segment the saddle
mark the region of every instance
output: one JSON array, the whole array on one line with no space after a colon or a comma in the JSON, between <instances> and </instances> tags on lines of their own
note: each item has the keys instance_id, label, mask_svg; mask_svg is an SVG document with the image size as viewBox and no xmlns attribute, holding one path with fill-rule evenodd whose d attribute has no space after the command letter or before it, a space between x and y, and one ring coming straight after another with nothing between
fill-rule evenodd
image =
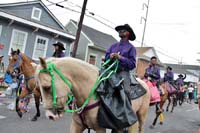
<instances>
[{"instance_id":1,"label":"saddle","mask_svg":"<svg viewBox=\"0 0 200 133\"><path fill-rule=\"evenodd\" d=\"M131 100L137 99L138 98L144 95L145 93L146 95L146 90L145 89L136 79L136 77L130 74L130 82L131 80L130 89L131 87L130 91L130 95L129 95Z\"/></svg>"}]
</instances>

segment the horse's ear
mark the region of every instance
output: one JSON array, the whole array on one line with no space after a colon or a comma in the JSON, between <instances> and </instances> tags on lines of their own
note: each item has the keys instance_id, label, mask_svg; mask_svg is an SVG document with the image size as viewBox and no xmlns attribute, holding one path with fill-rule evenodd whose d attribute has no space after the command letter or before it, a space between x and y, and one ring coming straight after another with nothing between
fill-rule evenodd
<instances>
[{"instance_id":1,"label":"horse's ear","mask_svg":"<svg viewBox=\"0 0 200 133\"><path fill-rule=\"evenodd\" d=\"M19 55L20 54L20 50L18 48L17 50L17 54Z\"/></svg>"},{"instance_id":2,"label":"horse's ear","mask_svg":"<svg viewBox=\"0 0 200 133\"><path fill-rule=\"evenodd\" d=\"M11 53L14 51L12 47L11 49Z\"/></svg>"},{"instance_id":3,"label":"horse's ear","mask_svg":"<svg viewBox=\"0 0 200 133\"><path fill-rule=\"evenodd\" d=\"M31 62L32 67L33 65L34 70L36 70L37 66L37 64L33 62Z\"/></svg>"},{"instance_id":4,"label":"horse's ear","mask_svg":"<svg viewBox=\"0 0 200 133\"><path fill-rule=\"evenodd\" d=\"M39 57L40 63L43 68L47 68L47 64L45 60L46 59L44 59L41 57Z\"/></svg>"}]
</instances>

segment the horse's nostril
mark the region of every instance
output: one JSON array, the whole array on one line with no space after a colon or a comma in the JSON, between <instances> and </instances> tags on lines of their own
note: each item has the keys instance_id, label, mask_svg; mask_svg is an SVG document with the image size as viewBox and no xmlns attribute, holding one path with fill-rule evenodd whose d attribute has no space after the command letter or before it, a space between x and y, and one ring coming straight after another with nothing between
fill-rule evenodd
<instances>
[{"instance_id":1,"label":"horse's nostril","mask_svg":"<svg viewBox=\"0 0 200 133\"><path fill-rule=\"evenodd\" d=\"M49 116L50 121L51 120L54 120L53 116Z\"/></svg>"}]
</instances>

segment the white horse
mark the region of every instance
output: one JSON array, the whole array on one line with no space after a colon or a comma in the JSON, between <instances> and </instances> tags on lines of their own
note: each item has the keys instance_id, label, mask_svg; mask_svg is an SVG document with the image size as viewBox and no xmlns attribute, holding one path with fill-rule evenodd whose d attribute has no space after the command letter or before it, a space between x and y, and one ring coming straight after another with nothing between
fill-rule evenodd
<instances>
[{"instance_id":1,"label":"white horse","mask_svg":"<svg viewBox=\"0 0 200 133\"><path fill-rule=\"evenodd\" d=\"M88 96L98 77L99 73L97 67L96 67L85 62L74 58L67 57L65 58L51 58L46 61L40 57L40 65L35 66L36 71L35 76L38 81L42 95L44 103L44 109L45 107L47 117L56 120L63 116L64 110L65 105L67 100L67 96L70 92L75 96L77 106L80 107ZM150 99L150 95L148 87L144 81L137 79L142 86L147 90L147 93L141 97L135 100L132 100L132 106L138 118L138 123L137 123L128 128L129 133L144 132L144 128L143 128L148 110L149 106ZM63 81L55 71L53 73L55 76L55 86L57 95L56 100L57 100L56 107L57 105L56 111L53 106L52 87L52 78L49 72L45 72L41 73L40 70L48 68L47 62L50 62L56 66L56 67L70 83L72 85L72 89L70 90L69 86L64 83ZM105 133L106 129L99 127L97 120L97 114L100 106L98 106L90 110L88 110L83 113L84 123L89 127L93 129L98 133ZM77 113L73 113L72 117L72 121L70 131L70 133L79 133L83 132L86 128L82 123ZM96 100L92 97L89 101L88 106L96 102ZM57 114L54 113L57 112ZM138 125L139 122L139 127Z\"/></svg>"}]
</instances>

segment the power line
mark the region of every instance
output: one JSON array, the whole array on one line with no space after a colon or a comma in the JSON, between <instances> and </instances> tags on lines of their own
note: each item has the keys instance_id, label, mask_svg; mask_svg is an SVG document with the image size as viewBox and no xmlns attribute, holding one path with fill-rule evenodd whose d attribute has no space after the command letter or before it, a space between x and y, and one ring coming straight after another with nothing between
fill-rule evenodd
<instances>
[{"instance_id":1,"label":"power line","mask_svg":"<svg viewBox=\"0 0 200 133\"><path fill-rule=\"evenodd\" d=\"M62 0L64 1L57 2L58 4L69 1L67 0ZM50 3L52 4L46 5L47 6L51 6L55 4Z\"/></svg>"},{"instance_id":2,"label":"power line","mask_svg":"<svg viewBox=\"0 0 200 133\"><path fill-rule=\"evenodd\" d=\"M114 29L114 27L108 24L107 24L96 18L94 16L100 17L100 18L105 20L106 21L111 23L115 25L115 24L107 19L102 17L99 15L97 15L92 12L90 12L88 11L90 15L86 14L85 15L90 18L91 18L104 25L112 29ZM81 13L81 12L70 8L62 5L58 3L55 3L49 0L45 0L52 4L61 8L63 8L71 11L77 13ZM81 8L81 6L76 5L76 6Z\"/></svg>"}]
</instances>

